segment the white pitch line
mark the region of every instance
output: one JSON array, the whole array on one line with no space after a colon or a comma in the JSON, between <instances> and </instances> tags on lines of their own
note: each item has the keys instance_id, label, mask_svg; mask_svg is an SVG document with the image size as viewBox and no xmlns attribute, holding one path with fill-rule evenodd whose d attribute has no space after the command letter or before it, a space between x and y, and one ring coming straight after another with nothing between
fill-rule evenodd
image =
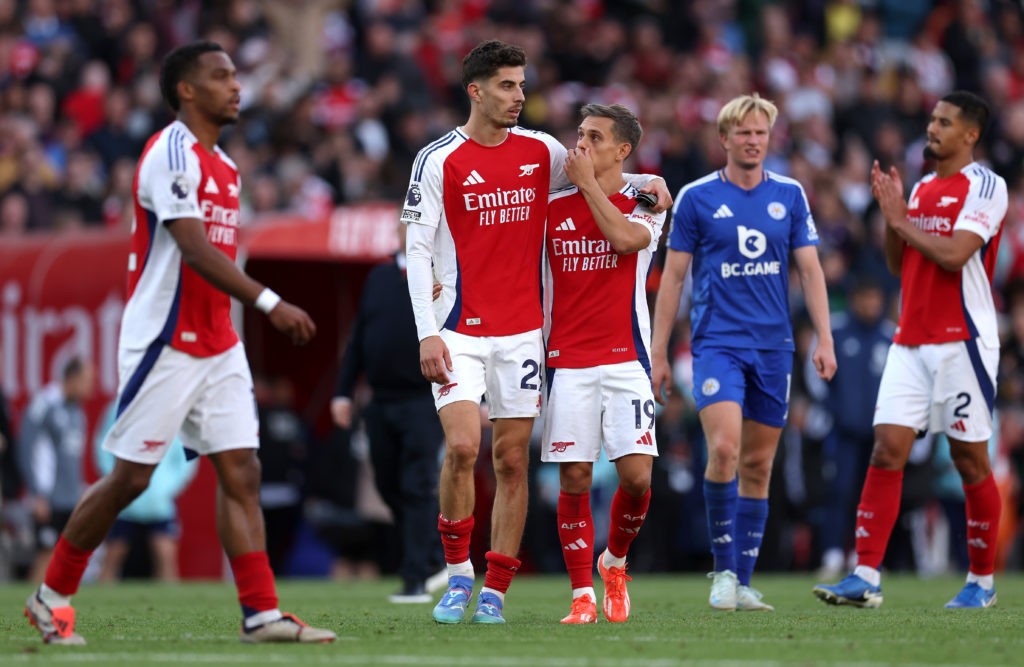
<instances>
[{"instance_id":1,"label":"white pitch line","mask_svg":"<svg viewBox=\"0 0 1024 667\"><path fill-rule=\"evenodd\" d=\"M294 664L297 660L308 664L341 665L368 665L372 664L452 667L475 667L481 663L479 657L429 656L403 654L327 655L311 655L305 651L301 653L268 654L242 649L236 654L169 653L51 653L45 656L51 663L101 663L128 662L132 664L160 663L181 664L254 664L267 663ZM551 658L500 656L490 656L487 661L489 665L500 667L674 667L681 665L698 664L709 667L792 667L790 661L692 659L631 659ZM5 662L38 662L45 653L41 652L32 655L22 654L5 657ZM872 662L837 662L821 661L831 667L877 667L882 663ZM977 667L972 664L948 663L907 663L901 667Z\"/></svg>"}]
</instances>

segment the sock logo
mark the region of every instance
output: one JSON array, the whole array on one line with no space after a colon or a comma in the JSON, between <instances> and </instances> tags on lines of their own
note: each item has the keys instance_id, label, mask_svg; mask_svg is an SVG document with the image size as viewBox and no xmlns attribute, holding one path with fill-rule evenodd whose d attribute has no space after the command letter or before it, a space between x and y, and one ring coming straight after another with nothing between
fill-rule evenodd
<instances>
[{"instance_id":1,"label":"sock logo","mask_svg":"<svg viewBox=\"0 0 1024 667\"><path fill-rule=\"evenodd\" d=\"M646 512L639 515L635 515L623 514L622 518L628 521L645 521L647 514Z\"/></svg>"},{"instance_id":2,"label":"sock logo","mask_svg":"<svg viewBox=\"0 0 1024 667\"><path fill-rule=\"evenodd\" d=\"M562 523L560 527L564 530L573 530L586 527L588 525L586 519L578 522Z\"/></svg>"},{"instance_id":3,"label":"sock logo","mask_svg":"<svg viewBox=\"0 0 1024 667\"><path fill-rule=\"evenodd\" d=\"M867 519L874 519L874 513L870 511L858 509L857 512L857 517L861 517Z\"/></svg>"},{"instance_id":4,"label":"sock logo","mask_svg":"<svg viewBox=\"0 0 1024 667\"><path fill-rule=\"evenodd\" d=\"M637 535L641 529L639 527L635 528L631 528L620 526L619 530L627 534L632 535Z\"/></svg>"},{"instance_id":5,"label":"sock logo","mask_svg":"<svg viewBox=\"0 0 1024 667\"><path fill-rule=\"evenodd\" d=\"M862 526L859 526L856 528L855 535L856 538L869 538L871 535L867 529Z\"/></svg>"},{"instance_id":6,"label":"sock logo","mask_svg":"<svg viewBox=\"0 0 1024 667\"><path fill-rule=\"evenodd\" d=\"M968 546L980 549L989 549L988 544L981 538L972 538L967 541Z\"/></svg>"},{"instance_id":7,"label":"sock logo","mask_svg":"<svg viewBox=\"0 0 1024 667\"><path fill-rule=\"evenodd\" d=\"M568 544L563 547L564 550L575 551L588 548L587 542L581 538L579 538L573 542Z\"/></svg>"},{"instance_id":8,"label":"sock logo","mask_svg":"<svg viewBox=\"0 0 1024 667\"><path fill-rule=\"evenodd\" d=\"M733 540L729 534L724 534L715 538L711 541L716 544L727 544L732 543Z\"/></svg>"},{"instance_id":9,"label":"sock logo","mask_svg":"<svg viewBox=\"0 0 1024 667\"><path fill-rule=\"evenodd\" d=\"M741 551L741 555L753 558L757 558L759 555L759 547L755 547L751 549Z\"/></svg>"},{"instance_id":10,"label":"sock logo","mask_svg":"<svg viewBox=\"0 0 1024 667\"><path fill-rule=\"evenodd\" d=\"M968 519L967 524L969 528L975 528L986 531L990 529L990 523L987 521L980 521Z\"/></svg>"}]
</instances>

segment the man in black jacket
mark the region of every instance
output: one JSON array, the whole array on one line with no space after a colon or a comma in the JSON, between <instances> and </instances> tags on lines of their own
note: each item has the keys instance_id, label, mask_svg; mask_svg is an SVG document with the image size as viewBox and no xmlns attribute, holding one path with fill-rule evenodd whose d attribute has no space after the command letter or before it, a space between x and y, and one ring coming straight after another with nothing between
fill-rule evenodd
<instances>
[{"instance_id":1,"label":"man in black jacket","mask_svg":"<svg viewBox=\"0 0 1024 667\"><path fill-rule=\"evenodd\" d=\"M444 436L434 405L429 383L421 375L419 361L419 344L406 280L405 243L405 225L399 225L400 248L393 261L374 267L367 279L331 406L332 419L341 428L351 428L353 421L353 394L359 377L364 374L373 398L363 410L377 489L391 510L400 534L403 551L399 571L404 587L389 599L397 603L425 603L431 601L428 581L440 565L440 547L435 530L438 502L439 458ZM446 576L438 580L442 588L447 582Z\"/></svg>"}]
</instances>

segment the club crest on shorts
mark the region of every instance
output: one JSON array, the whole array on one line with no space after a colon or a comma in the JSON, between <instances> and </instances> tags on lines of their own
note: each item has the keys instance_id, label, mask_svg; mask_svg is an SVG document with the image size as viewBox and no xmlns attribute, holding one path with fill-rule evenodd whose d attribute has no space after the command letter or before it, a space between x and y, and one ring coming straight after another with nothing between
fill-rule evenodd
<instances>
[{"instance_id":1,"label":"club crest on shorts","mask_svg":"<svg viewBox=\"0 0 1024 667\"><path fill-rule=\"evenodd\" d=\"M456 382L441 386L438 390L438 398L447 396L454 387L459 384Z\"/></svg>"},{"instance_id":2,"label":"club crest on shorts","mask_svg":"<svg viewBox=\"0 0 1024 667\"><path fill-rule=\"evenodd\" d=\"M701 388L702 393L706 396L711 396L717 393L720 388L720 384L718 380L714 378L708 378L702 383Z\"/></svg>"}]
</instances>

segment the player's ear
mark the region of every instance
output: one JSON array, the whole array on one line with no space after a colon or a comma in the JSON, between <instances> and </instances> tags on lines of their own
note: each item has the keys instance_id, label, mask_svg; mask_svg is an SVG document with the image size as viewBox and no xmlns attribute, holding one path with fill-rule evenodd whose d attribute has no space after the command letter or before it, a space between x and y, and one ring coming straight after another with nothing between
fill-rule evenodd
<instances>
[{"instance_id":1,"label":"player's ear","mask_svg":"<svg viewBox=\"0 0 1024 667\"><path fill-rule=\"evenodd\" d=\"M471 101L475 103L481 103L481 87L478 82L472 81L467 86L467 94Z\"/></svg>"},{"instance_id":2,"label":"player's ear","mask_svg":"<svg viewBox=\"0 0 1024 667\"><path fill-rule=\"evenodd\" d=\"M630 144L625 142L619 144L618 150L616 156L619 161L625 161L629 156L632 152L632 148Z\"/></svg>"},{"instance_id":3,"label":"player's ear","mask_svg":"<svg viewBox=\"0 0 1024 667\"><path fill-rule=\"evenodd\" d=\"M193 100L195 95L194 96L195 89L187 80L183 79L176 84L179 101Z\"/></svg>"}]
</instances>

